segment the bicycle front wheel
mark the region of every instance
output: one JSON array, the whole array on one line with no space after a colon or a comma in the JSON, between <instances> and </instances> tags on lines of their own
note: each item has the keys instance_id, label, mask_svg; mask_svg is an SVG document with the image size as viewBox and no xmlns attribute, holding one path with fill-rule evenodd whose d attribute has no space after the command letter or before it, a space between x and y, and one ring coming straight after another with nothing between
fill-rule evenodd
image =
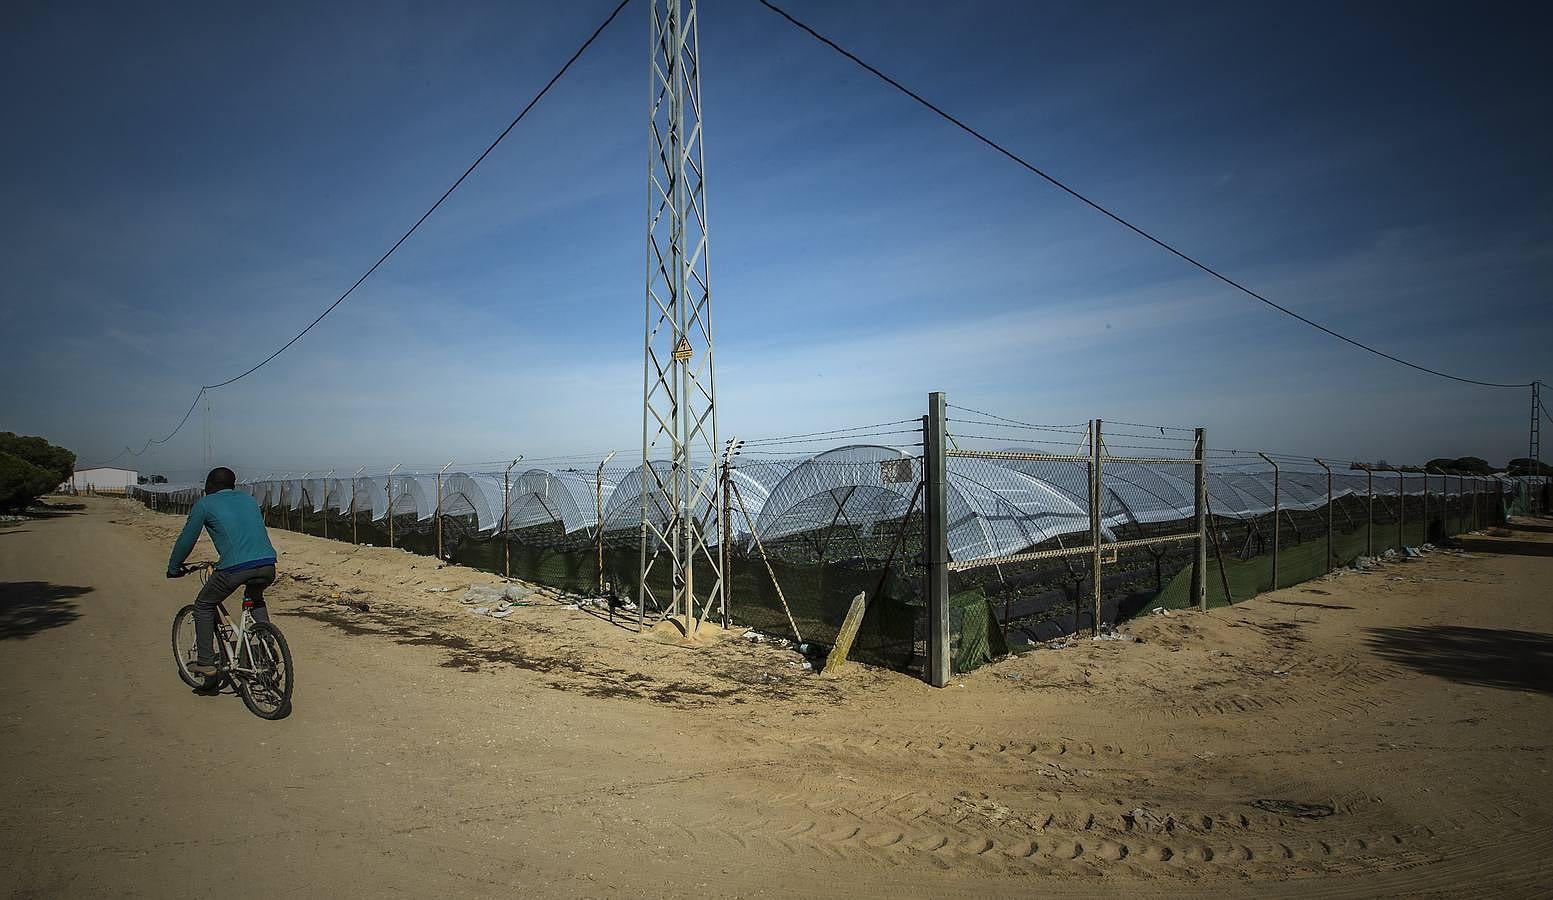
<instances>
[{"instance_id":1,"label":"bicycle front wheel","mask_svg":"<svg viewBox=\"0 0 1553 900\"><path fill-rule=\"evenodd\" d=\"M253 625L248 632L246 665L253 672L243 674L239 680L239 689L245 704L251 712L262 718L272 720L283 718L290 714L293 683L292 657L283 635L273 624L261 622Z\"/></svg>"},{"instance_id":2,"label":"bicycle front wheel","mask_svg":"<svg viewBox=\"0 0 1553 900\"><path fill-rule=\"evenodd\" d=\"M189 671L189 667L197 661L197 645L194 618L194 606L190 604L181 608L174 617L171 634L173 655L179 676L189 687L206 692L220 684L221 675L207 676L198 675Z\"/></svg>"}]
</instances>

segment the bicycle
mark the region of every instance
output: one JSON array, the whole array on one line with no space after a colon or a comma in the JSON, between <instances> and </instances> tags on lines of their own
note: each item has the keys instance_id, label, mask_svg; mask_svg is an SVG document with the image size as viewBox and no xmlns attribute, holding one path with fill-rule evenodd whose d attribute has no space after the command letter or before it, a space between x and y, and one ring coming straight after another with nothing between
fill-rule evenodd
<instances>
[{"instance_id":1,"label":"bicycle","mask_svg":"<svg viewBox=\"0 0 1553 900\"><path fill-rule=\"evenodd\" d=\"M245 587L241 618L235 626L222 603L217 605L216 643L221 655L218 674L206 676L189 671L198 656L193 604L184 605L175 615L172 628L172 649L179 676L190 687L203 692L218 692L223 681L230 681L251 713L268 720L278 720L290 714L293 682L292 658L284 636L274 624L254 621L251 612L254 603L247 595ZM213 563L204 562L181 566L181 575L200 570L202 583L208 580Z\"/></svg>"}]
</instances>

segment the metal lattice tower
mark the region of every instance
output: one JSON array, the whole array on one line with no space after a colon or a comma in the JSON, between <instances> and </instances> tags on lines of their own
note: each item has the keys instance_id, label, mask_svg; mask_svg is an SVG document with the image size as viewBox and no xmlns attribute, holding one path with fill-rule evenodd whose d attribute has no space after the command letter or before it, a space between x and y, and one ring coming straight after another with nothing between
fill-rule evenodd
<instances>
[{"instance_id":1,"label":"metal lattice tower","mask_svg":"<svg viewBox=\"0 0 1553 900\"><path fill-rule=\"evenodd\" d=\"M644 382L640 621L648 606L682 620L687 631L723 596L723 580L715 544L718 477L716 462L718 451L702 136L696 0L651 0L651 64ZM661 581L664 568L671 568L670 596L659 596L648 577L656 573Z\"/></svg>"}]
</instances>

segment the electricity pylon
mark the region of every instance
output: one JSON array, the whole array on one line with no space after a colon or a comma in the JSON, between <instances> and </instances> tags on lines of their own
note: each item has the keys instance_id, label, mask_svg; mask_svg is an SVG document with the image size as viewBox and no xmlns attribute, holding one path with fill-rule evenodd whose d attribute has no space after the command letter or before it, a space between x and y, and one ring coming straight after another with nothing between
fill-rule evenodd
<instances>
[{"instance_id":1,"label":"electricity pylon","mask_svg":"<svg viewBox=\"0 0 1553 900\"><path fill-rule=\"evenodd\" d=\"M694 628L693 620L722 596L724 582L715 545L718 480L716 466L718 447L703 156L697 8L695 0L652 0L648 204L643 414L640 626L647 607L682 620L687 633ZM649 576L671 568L668 595L653 587Z\"/></svg>"}]
</instances>

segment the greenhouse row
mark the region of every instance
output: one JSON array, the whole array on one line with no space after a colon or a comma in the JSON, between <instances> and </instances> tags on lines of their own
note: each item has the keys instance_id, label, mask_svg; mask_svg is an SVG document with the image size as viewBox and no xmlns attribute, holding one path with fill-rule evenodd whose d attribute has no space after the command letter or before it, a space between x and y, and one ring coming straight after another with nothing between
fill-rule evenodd
<instances>
[{"instance_id":1,"label":"greenhouse row","mask_svg":"<svg viewBox=\"0 0 1553 900\"><path fill-rule=\"evenodd\" d=\"M402 473L356 477L249 481L238 485L266 508L360 517L369 522L429 523L437 516L465 520L476 533L489 535L549 525L569 534L638 530L644 511L661 524L669 512L650 488L657 481L640 468L570 468L499 472ZM758 535L766 541L838 526L870 534L877 523L903 519L916 501L922 458L897 448L849 445L807 457L735 462L727 472L734 487L728 533L741 545ZM1089 530L1088 473L1083 462L951 458L946 461L950 559L960 562L996 558ZM1546 479L1350 471L1327 473L1321 470L1282 468L1277 479L1278 510L1315 511L1332 499L1489 495L1507 502ZM1102 539L1111 540L1123 529L1189 519L1194 514L1194 480L1189 466L1119 462L1103 466ZM1240 462L1209 465L1207 491L1213 516L1247 519L1272 514L1275 502L1273 469ZM197 496L197 488L185 485L146 485L138 489L146 495ZM721 533L718 509L710 504L696 514L714 544Z\"/></svg>"},{"instance_id":2,"label":"greenhouse row","mask_svg":"<svg viewBox=\"0 0 1553 900\"><path fill-rule=\"evenodd\" d=\"M945 459L944 497L952 599L950 621L954 671L965 671L1020 647L1114 624L1152 608L1179 608L1204 602L1191 580L1197 543L1211 544L1204 585L1208 605L1223 605L1321 576L1366 555L1409 555L1410 549L1492 524L1524 508L1531 490L1547 491L1547 479L1323 469L1309 461L1284 460L1277 469L1230 456L1206 460L1206 530L1196 539L1195 469L1186 458L1143 462L1102 459L1098 532L1108 550L1103 567L1073 552L1090 546L1089 466L1073 459L1036 459L1028 444L1006 451L974 451ZM734 457L726 469L696 471L714 498L695 514L713 544L723 535L719 505L727 507L726 616L741 626L826 647L834 640L857 593L870 597L850 658L903 671L924 673L927 623L924 459L920 449L855 444L806 456ZM661 526L669 510L652 488L671 476L666 463L654 463L657 471L595 463L523 470L404 472L348 478L266 479L239 485L258 500L270 526L371 546L390 546L586 596L608 596L611 610L642 598L640 528L644 508ZM198 486L154 485L138 488L137 496L152 508L183 513L201 496ZM671 569L660 564L649 577L653 595L664 597ZM697 572L697 585L712 584L712 572Z\"/></svg>"}]
</instances>

